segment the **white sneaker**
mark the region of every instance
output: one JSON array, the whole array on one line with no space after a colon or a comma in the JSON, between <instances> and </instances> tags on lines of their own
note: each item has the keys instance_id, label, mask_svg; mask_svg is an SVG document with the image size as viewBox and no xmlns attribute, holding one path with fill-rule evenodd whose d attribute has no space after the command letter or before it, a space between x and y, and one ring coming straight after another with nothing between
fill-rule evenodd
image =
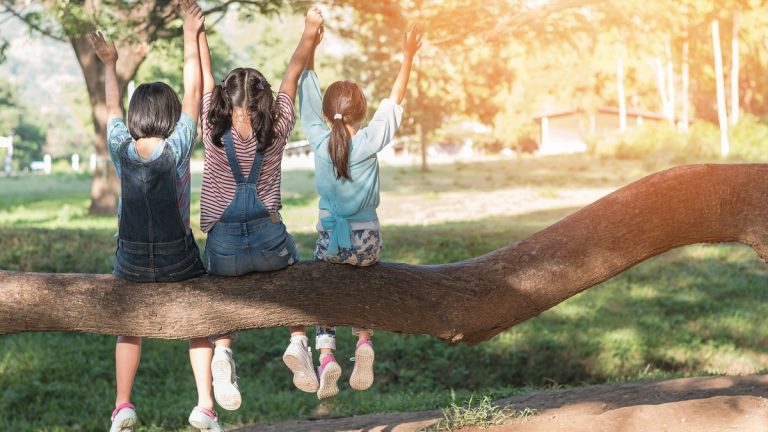
<instances>
[{"instance_id":1,"label":"white sneaker","mask_svg":"<svg viewBox=\"0 0 768 432\"><path fill-rule=\"evenodd\" d=\"M293 373L293 384L300 390L306 392L313 393L317 391L319 387L318 379L314 369L310 348L306 344L306 342L298 340L293 340L287 348L283 356L283 360L286 365Z\"/></svg>"},{"instance_id":2,"label":"white sneaker","mask_svg":"<svg viewBox=\"0 0 768 432\"><path fill-rule=\"evenodd\" d=\"M321 400L330 398L339 393L338 382L341 375L341 369L334 357L331 353L321 360L321 364L318 368L319 384L319 388L317 392L317 397Z\"/></svg>"},{"instance_id":3,"label":"white sneaker","mask_svg":"<svg viewBox=\"0 0 768 432\"><path fill-rule=\"evenodd\" d=\"M189 424L203 432L224 432L224 430L218 423L218 418L215 412L199 407L195 407L192 411L189 417Z\"/></svg>"},{"instance_id":4,"label":"white sneaker","mask_svg":"<svg viewBox=\"0 0 768 432\"><path fill-rule=\"evenodd\" d=\"M122 403L112 412L112 424L109 432L132 432L137 419L135 408L131 403Z\"/></svg>"},{"instance_id":5,"label":"white sneaker","mask_svg":"<svg viewBox=\"0 0 768 432\"><path fill-rule=\"evenodd\" d=\"M241 395L237 383L235 364L233 359L231 350L221 349L217 348L214 352L211 365L213 380L214 397L219 406L226 410L237 410L241 405Z\"/></svg>"},{"instance_id":6,"label":"white sneaker","mask_svg":"<svg viewBox=\"0 0 768 432\"><path fill-rule=\"evenodd\" d=\"M370 388L374 380L374 363L375 355L370 338L358 341L355 352L354 363L354 367L350 379L350 386L355 390L361 391Z\"/></svg>"}]
</instances>

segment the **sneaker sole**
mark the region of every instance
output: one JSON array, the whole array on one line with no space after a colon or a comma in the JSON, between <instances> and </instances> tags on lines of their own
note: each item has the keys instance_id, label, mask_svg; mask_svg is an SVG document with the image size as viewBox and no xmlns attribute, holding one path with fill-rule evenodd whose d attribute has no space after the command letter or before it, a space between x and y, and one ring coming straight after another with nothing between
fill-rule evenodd
<instances>
[{"instance_id":1,"label":"sneaker sole","mask_svg":"<svg viewBox=\"0 0 768 432\"><path fill-rule=\"evenodd\" d=\"M283 356L283 361L293 374L293 382L296 387L303 392L312 393L318 391L319 385L316 374L312 367L307 365L299 358L288 353Z\"/></svg>"},{"instance_id":2,"label":"sneaker sole","mask_svg":"<svg viewBox=\"0 0 768 432\"><path fill-rule=\"evenodd\" d=\"M340 391L337 384L341 374L341 369L337 362L327 363L320 380L319 387L317 393L317 397L321 400L333 397Z\"/></svg>"},{"instance_id":3,"label":"sneaker sole","mask_svg":"<svg viewBox=\"0 0 768 432\"><path fill-rule=\"evenodd\" d=\"M351 387L355 390L362 391L370 388L374 380L374 372L373 367L375 356L374 350L369 345L365 344L360 346L355 353L355 358L354 367L349 382Z\"/></svg>"},{"instance_id":4,"label":"sneaker sole","mask_svg":"<svg viewBox=\"0 0 768 432\"><path fill-rule=\"evenodd\" d=\"M113 430L116 432L133 432L136 421L136 420L132 418L128 418L123 420L117 429Z\"/></svg>"},{"instance_id":5,"label":"sneaker sole","mask_svg":"<svg viewBox=\"0 0 768 432\"><path fill-rule=\"evenodd\" d=\"M212 367L214 398L220 407L226 410L237 410L241 405L241 395L238 388L232 382L232 372L231 365L227 359L213 362Z\"/></svg>"},{"instance_id":6,"label":"sneaker sole","mask_svg":"<svg viewBox=\"0 0 768 432\"><path fill-rule=\"evenodd\" d=\"M190 420L189 422L191 426L197 429L198 429L202 432L207 432L219 430L221 429L215 429L209 428L207 422L192 421Z\"/></svg>"}]
</instances>

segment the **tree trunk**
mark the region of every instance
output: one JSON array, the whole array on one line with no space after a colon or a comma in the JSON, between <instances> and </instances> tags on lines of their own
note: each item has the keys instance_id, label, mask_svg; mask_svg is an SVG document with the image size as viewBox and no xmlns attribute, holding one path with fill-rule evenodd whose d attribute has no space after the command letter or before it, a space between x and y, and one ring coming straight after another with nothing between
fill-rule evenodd
<instances>
[{"instance_id":1,"label":"tree trunk","mask_svg":"<svg viewBox=\"0 0 768 432\"><path fill-rule=\"evenodd\" d=\"M619 128L621 133L626 132L627 126L627 112L624 82L623 46L619 43L617 46L618 55L617 62L617 91L619 114ZM590 125L590 130L593 135L592 125Z\"/></svg>"},{"instance_id":2,"label":"tree trunk","mask_svg":"<svg viewBox=\"0 0 768 432\"><path fill-rule=\"evenodd\" d=\"M90 214L103 215L116 215L116 200L120 186L119 180L111 163L106 140L107 115L104 84L104 71L103 66L85 37L80 36L69 38L84 76L92 110L92 119L94 127L94 150L100 162L93 174L91 194ZM118 45L119 58L118 63L118 81L121 96L125 94L128 83L140 65L146 57L146 52L142 47L141 42L129 47Z\"/></svg>"},{"instance_id":3,"label":"tree trunk","mask_svg":"<svg viewBox=\"0 0 768 432\"><path fill-rule=\"evenodd\" d=\"M732 40L732 58L731 81L731 124L735 125L739 121L740 113L739 82L740 69L739 48L739 38L738 34L739 30L739 12L735 11L733 19Z\"/></svg>"},{"instance_id":4,"label":"tree trunk","mask_svg":"<svg viewBox=\"0 0 768 432\"><path fill-rule=\"evenodd\" d=\"M0 272L0 334L41 331L65 331L144 336L160 338L186 338L256 328L321 323L373 328L405 333L429 334L447 341L473 344L484 341L647 259L677 247L695 243L741 242L754 248L764 261L768 259L768 164L750 165L696 165L679 167L648 176L609 195L528 238L480 257L452 264L424 266L384 263L365 269L316 261L299 263L286 270L231 278L208 276L177 283L157 284L133 284L108 275L50 274ZM335 280L333 299L321 287Z\"/></svg>"},{"instance_id":5,"label":"tree trunk","mask_svg":"<svg viewBox=\"0 0 768 432\"><path fill-rule=\"evenodd\" d=\"M668 92L668 88L666 76L666 71L663 65L662 59L660 57L656 57L655 62L656 73L657 83L657 87L661 101L662 111L667 119L671 121L669 113L670 113Z\"/></svg>"},{"instance_id":6,"label":"tree trunk","mask_svg":"<svg viewBox=\"0 0 768 432\"><path fill-rule=\"evenodd\" d=\"M689 67L689 50L688 31L686 30L685 35L685 39L683 43L682 54L682 92L681 99L682 109L681 128L683 132L688 132L689 126L689 115L690 99L689 90L690 86Z\"/></svg>"},{"instance_id":7,"label":"tree trunk","mask_svg":"<svg viewBox=\"0 0 768 432\"><path fill-rule=\"evenodd\" d=\"M730 152L730 145L728 135L728 125L723 73L723 65L719 29L719 24L718 20L714 20L712 24L713 44L714 59L715 63L716 86L718 113L719 122L721 134L721 157L727 157Z\"/></svg>"},{"instance_id":8,"label":"tree trunk","mask_svg":"<svg viewBox=\"0 0 768 432\"><path fill-rule=\"evenodd\" d=\"M667 79L668 111L667 116L671 124L674 126L676 119L676 113L675 80L671 44L671 37L667 35L666 47L667 67Z\"/></svg>"}]
</instances>

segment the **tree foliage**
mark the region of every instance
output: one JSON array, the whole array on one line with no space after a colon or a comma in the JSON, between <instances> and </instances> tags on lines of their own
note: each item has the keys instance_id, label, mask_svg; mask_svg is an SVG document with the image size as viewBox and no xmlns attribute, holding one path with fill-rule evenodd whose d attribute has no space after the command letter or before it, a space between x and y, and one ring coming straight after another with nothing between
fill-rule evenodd
<instances>
[{"instance_id":1,"label":"tree foliage","mask_svg":"<svg viewBox=\"0 0 768 432\"><path fill-rule=\"evenodd\" d=\"M14 154L13 158L18 169L28 168L30 161L42 159L42 146L46 139L46 134L39 122L34 120L35 114L27 107L20 103L16 90L6 79L0 78L0 136L13 136ZM0 150L0 163L4 159L6 150Z\"/></svg>"}]
</instances>

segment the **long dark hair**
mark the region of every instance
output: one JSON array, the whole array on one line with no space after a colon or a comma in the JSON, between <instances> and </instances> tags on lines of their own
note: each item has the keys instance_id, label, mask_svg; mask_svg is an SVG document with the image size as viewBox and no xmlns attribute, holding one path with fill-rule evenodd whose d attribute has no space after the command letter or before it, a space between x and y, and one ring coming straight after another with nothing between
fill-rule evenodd
<instances>
[{"instance_id":1,"label":"long dark hair","mask_svg":"<svg viewBox=\"0 0 768 432\"><path fill-rule=\"evenodd\" d=\"M151 137L164 139L171 135L179 119L181 112L181 104L177 95L171 87L161 82L140 84L132 94L126 119L126 123L130 133L134 140Z\"/></svg>"},{"instance_id":2,"label":"long dark hair","mask_svg":"<svg viewBox=\"0 0 768 432\"><path fill-rule=\"evenodd\" d=\"M349 142L351 138L346 125L357 125L364 119L367 108L367 102L360 86L353 82L347 81L338 81L328 87L323 99L323 113L328 120L332 122L332 126L328 149L337 179L344 179L351 180L349 173Z\"/></svg>"},{"instance_id":3,"label":"long dark hair","mask_svg":"<svg viewBox=\"0 0 768 432\"><path fill-rule=\"evenodd\" d=\"M212 130L213 143L219 147L223 146L222 137L232 127L232 113L235 108L243 108L250 114L251 126L257 137L258 143L257 151L262 152L272 145L274 117L274 97L270 84L260 72L251 68L236 68L230 72L220 85L216 85L211 95L211 105L207 119L208 125Z\"/></svg>"}]
</instances>

